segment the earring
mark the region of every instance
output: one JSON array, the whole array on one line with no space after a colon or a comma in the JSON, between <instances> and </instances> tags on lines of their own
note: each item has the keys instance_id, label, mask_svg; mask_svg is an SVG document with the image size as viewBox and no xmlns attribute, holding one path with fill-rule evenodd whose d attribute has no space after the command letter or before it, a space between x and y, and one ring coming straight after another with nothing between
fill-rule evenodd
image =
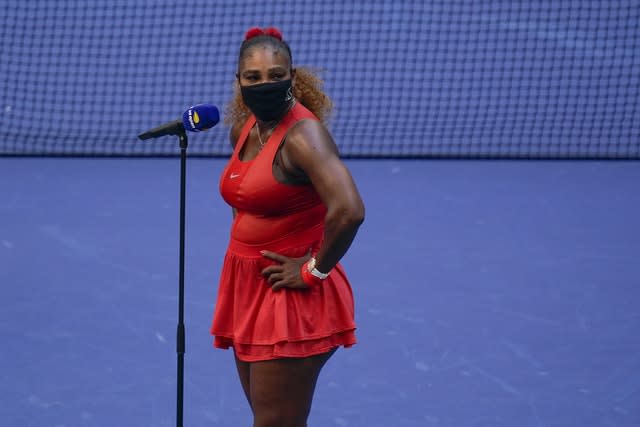
<instances>
[{"instance_id":1,"label":"earring","mask_svg":"<svg viewBox=\"0 0 640 427\"><path fill-rule=\"evenodd\" d=\"M289 88L286 94L285 101L288 102L292 100L293 98L292 87L289 87Z\"/></svg>"}]
</instances>

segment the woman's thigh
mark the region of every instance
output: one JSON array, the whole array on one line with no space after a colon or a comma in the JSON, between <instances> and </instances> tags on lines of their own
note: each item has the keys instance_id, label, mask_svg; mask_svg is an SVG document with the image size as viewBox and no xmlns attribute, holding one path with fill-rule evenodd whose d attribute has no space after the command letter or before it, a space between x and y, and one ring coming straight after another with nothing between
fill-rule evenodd
<instances>
[{"instance_id":1,"label":"woman's thigh","mask_svg":"<svg viewBox=\"0 0 640 427\"><path fill-rule=\"evenodd\" d=\"M254 414L254 427L278 426L303 427L310 412L314 391L319 374L323 366L335 351L335 349L327 353L305 358L289 358L250 363L250 401Z\"/></svg>"},{"instance_id":2,"label":"woman's thigh","mask_svg":"<svg viewBox=\"0 0 640 427\"><path fill-rule=\"evenodd\" d=\"M234 353L237 370L239 376L240 382L246 397L251 408L252 407L250 395L250 362L241 361Z\"/></svg>"}]
</instances>

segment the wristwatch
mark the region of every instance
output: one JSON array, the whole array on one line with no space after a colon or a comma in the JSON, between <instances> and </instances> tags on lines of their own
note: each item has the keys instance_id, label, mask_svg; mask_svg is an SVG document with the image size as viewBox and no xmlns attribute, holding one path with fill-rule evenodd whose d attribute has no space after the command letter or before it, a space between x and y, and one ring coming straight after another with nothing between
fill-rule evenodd
<instances>
[{"instance_id":1,"label":"wristwatch","mask_svg":"<svg viewBox=\"0 0 640 427\"><path fill-rule=\"evenodd\" d=\"M310 273L314 276L322 280L326 279L329 275L329 273L323 273L318 270L315 266L316 265L316 261L315 257L311 257L308 262L307 264L307 268L309 272Z\"/></svg>"}]
</instances>

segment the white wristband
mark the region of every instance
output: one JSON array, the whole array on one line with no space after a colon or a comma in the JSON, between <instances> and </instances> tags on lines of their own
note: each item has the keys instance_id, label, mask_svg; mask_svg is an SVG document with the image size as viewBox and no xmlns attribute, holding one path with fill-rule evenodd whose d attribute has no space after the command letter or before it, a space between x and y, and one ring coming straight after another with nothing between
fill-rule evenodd
<instances>
[{"instance_id":1,"label":"white wristband","mask_svg":"<svg viewBox=\"0 0 640 427\"><path fill-rule=\"evenodd\" d=\"M326 279L329 275L329 273L323 273L318 270L315 268L316 262L316 261L315 257L311 257L308 262L307 267L308 271L314 276L322 280Z\"/></svg>"}]
</instances>

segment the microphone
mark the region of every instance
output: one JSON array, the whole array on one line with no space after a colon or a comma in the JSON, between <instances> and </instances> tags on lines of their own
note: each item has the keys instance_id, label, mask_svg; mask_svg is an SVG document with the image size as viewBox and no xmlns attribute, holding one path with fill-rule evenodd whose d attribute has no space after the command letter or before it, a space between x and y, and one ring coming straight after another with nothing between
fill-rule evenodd
<instances>
[{"instance_id":1,"label":"microphone","mask_svg":"<svg viewBox=\"0 0 640 427\"><path fill-rule=\"evenodd\" d=\"M139 140L144 140L161 137L167 135L178 135L182 133L186 130L193 132L197 132L207 130L217 124L220 118L219 110L216 106L209 104L197 104L184 111L181 118L164 124L138 135Z\"/></svg>"}]
</instances>

